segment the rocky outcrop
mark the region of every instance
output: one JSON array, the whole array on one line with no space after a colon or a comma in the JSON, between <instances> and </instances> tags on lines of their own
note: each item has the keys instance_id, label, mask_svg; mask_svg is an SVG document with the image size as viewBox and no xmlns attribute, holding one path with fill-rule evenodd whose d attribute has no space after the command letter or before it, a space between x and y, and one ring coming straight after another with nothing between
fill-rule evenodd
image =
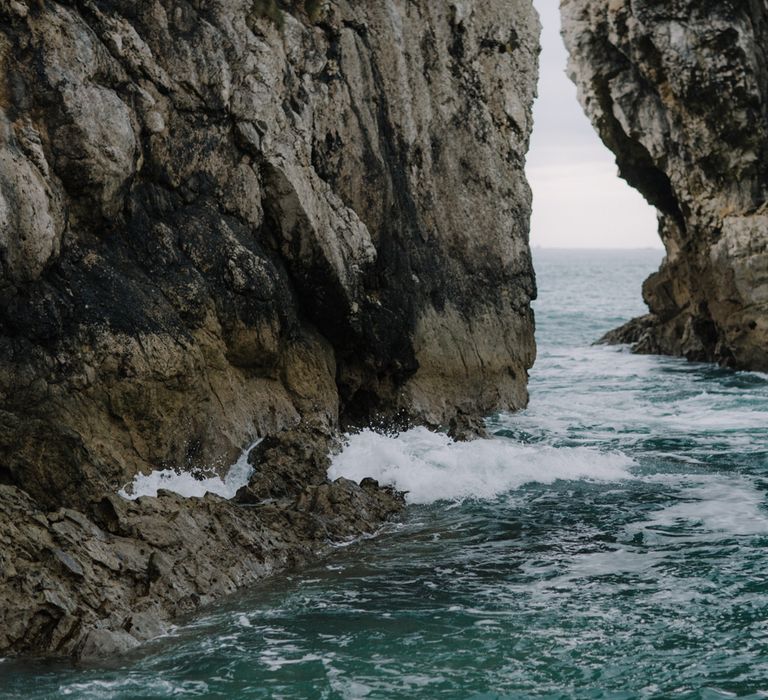
<instances>
[{"instance_id":1,"label":"rocky outcrop","mask_svg":"<svg viewBox=\"0 0 768 700\"><path fill-rule=\"evenodd\" d=\"M244 505L209 494L204 498L186 498L161 490L157 497L127 501L113 494L94 504L89 514L66 507L47 512L16 486L0 486L0 649L15 654L49 653L87 658L112 656L168 631L173 620L282 568L297 566L325 551L331 542L342 542L375 532L384 520L403 509L402 496L366 479L360 485L342 478L333 483L307 483L296 496Z\"/></svg>"},{"instance_id":2,"label":"rocky outcrop","mask_svg":"<svg viewBox=\"0 0 768 700\"><path fill-rule=\"evenodd\" d=\"M527 239L530 197L523 171L535 87L538 22L528 0L465 0L445 3L251 0L109 2L105 0L6 0L0 3L0 484L5 484L1 528L10 533L0 578L3 609L23 608L0 642L0 652L77 649L90 628L132 633L122 624L130 607L172 609L145 582L154 551L140 523L151 514L152 528L194 521L195 542L168 545L177 561L192 557L230 572L217 550L243 540L237 532L260 528L262 508L236 509L278 497L290 513L306 488L328 489L318 448L327 449L339 428L376 422L446 426L466 435L484 413L525 405L527 371L535 357L530 302L535 290ZM111 496L137 473L168 466L186 469L222 468L258 436L281 435L259 452L255 481L237 506L211 499L199 504L166 497L120 510ZM128 547L126 537L139 549L128 556L131 581L103 603L85 593L119 574L88 551ZM38 557L49 567L39 590L54 590L60 576L86 581L52 614L23 570ZM259 564L225 576L237 586L269 570L272 535L263 537ZM124 523L114 533L100 506L107 497ZM218 594L216 582L195 578L199 601ZM226 521L229 541L205 524ZM32 545L19 523L37 522ZM345 515L335 530L354 529ZM256 556L248 543L236 556ZM307 444L296 447L296 425ZM288 439L289 465L279 447Z\"/></svg>"},{"instance_id":3,"label":"rocky outcrop","mask_svg":"<svg viewBox=\"0 0 768 700\"><path fill-rule=\"evenodd\" d=\"M746 369L768 370L768 43L768 5L762 0L739 2L677 0L665 3L642 0L562 0L563 34L570 53L569 68L584 108L606 145L616 154L620 174L659 210L659 232L668 252L660 270L645 282L643 293L651 314L607 336L609 342L634 342L638 351L680 355Z\"/></svg>"}]
</instances>

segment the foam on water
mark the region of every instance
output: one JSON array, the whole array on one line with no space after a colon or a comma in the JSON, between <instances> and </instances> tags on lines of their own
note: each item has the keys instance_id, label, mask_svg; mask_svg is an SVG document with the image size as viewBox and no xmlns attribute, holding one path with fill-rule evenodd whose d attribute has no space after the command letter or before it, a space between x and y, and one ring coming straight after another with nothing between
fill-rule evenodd
<instances>
[{"instance_id":1,"label":"foam on water","mask_svg":"<svg viewBox=\"0 0 768 700\"><path fill-rule=\"evenodd\" d=\"M159 489L171 491L185 497L203 497L207 493L212 493L228 499L233 498L239 489L247 483L253 471L248 459L250 452L262 440L258 440L243 451L238 459L229 469L224 477L214 476L201 479L186 471L170 469L157 470L147 474L137 474L133 481L122 488L118 493L121 497L131 500L144 496L156 496Z\"/></svg>"},{"instance_id":2,"label":"foam on water","mask_svg":"<svg viewBox=\"0 0 768 700\"><path fill-rule=\"evenodd\" d=\"M679 540L681 531L694 533L705 532L711 534L722 533L726 536L751 536L768 534L768 511L765 506L765 494L755 486L752 480L739 476L715 474L664 476L656 475L647 479L675 485L680 488L674 503L652 513L648 519L634 524L628 528L626 532L672 532Z\"/></svg>"},{"instance_id":3,"label":"foam on water","mask_svg":"<svg viewBox=\"0 0 768 700\"><path fill-rule=\"evenodd\" d=\"M208 691L208 684L203 681L189 681L178 685L162 679L157 679L149 684L145 682L138 683L130 677L119 681L103 682L97 681L85 683L75 683L60 686L57 693L61 696L73 696L81 700L102 700L103 698L124 697L129 693L140 690L145 697L173 697L177 696L190 697L204 696Z\"/></svg>"},{"instance_id":4,"label":"foam on water","mask_svg":"<svg viewBox=\"0 0 768 700\"><path fill-rule=\"evenodd\" d=\"M529 483L549 484L559 480L574 480L615 481L629 478L633 460L622 453L605 453L592 448L574 447L555 448L543 445L525 445L503 438L486 439L469 442L455 442L445 434L435 433L423 428L415 428L393 437L366 430L348 437L348 444L341 454L335 457L329 470L329 478L345 477L357 481L369 476L407 492L408 502L415 504L427 504L439 501L459 501L470 498L491 499Z\"/></svg>"}]
</instances>

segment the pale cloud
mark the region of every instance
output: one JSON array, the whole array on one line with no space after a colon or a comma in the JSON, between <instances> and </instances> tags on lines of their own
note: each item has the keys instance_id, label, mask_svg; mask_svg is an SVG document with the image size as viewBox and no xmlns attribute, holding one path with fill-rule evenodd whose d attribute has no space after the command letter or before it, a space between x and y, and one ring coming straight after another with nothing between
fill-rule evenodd
<instances>
[{"instance_id":1,"label":"pale cloud","mask_svg":"<svg viewBox=\"0 0 768 700\"><path fill-rule=\"evenodd\" d=\"M565 74L567 55L559 34L558 0L533 0L543 24L539 95L534 108L534 128L527 169L534 195L531 240L531 245L547 247L617 248L662 247L656 231L655 210L634 190L618 177L613 155L600 141L578 103L574 86Z\"/></svg>"},{"instance_id":2,"label":"pale cloud","mask_svg":"<svg viewBox=\"0 0 768 700\"><path fill-rule=\"evenodd\" d=\"M532 244L536 246L563 248L632 248L661 247L656 230L656 211L646 204L638 194L617 177L615 164L611 162L582 160L578 162L547 165L529 168L528 173L534 195L532 223Z\"/></svg>"}]
</instances>

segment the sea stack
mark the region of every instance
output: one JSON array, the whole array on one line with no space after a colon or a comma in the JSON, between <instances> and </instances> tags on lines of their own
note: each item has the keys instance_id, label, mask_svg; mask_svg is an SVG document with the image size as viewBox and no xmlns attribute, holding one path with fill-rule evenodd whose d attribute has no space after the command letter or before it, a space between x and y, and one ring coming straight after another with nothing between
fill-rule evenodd
<instances>
[{"instance_id":1,"label":"sea stack","mask_svg":"<svg viewBox=\"0 0 768 700\"><path fill-rule=\"evenodd\" d=\"M642 291L651 313L605 336L606 342L632 343L638 352L679 355L702 361L714 361L739 369L768 371L768 40L768 3L760 1L682 0L664 3L645 0L562 0L563 35L570 54L569 72L578 87L580 102L605 144L615 153L621 176L659 210L659 231L667 253L660 270L647 280Z\"/></svg>"}]
</instances>

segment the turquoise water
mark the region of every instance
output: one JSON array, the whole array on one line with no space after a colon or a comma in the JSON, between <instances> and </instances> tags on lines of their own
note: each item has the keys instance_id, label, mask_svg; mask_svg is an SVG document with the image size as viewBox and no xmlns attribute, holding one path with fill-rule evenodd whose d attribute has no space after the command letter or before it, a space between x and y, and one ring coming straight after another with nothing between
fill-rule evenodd
<instances>
[{"instance_id":1,"label":"turquoise water","mask_svg":"<svg viewBox=\"0 0 768 700\"><path fill-rule=\"evenodd\" d=\"M409 489L412 504L402 522L388 527L378 538L344 547L302 574L283 576L202 615L133 656L106 666L73 668L0 663L0 696L18 698L695 698L768 697L768 377L665 358L632 356L615 348L590 347L591 340L644 309L638 297L641 280L659 264L660 252L538 251L535 256L541 297L536 303L539 357L531 378L531 405L525 413L492 419L493 440L461 445L419 429L391 438L364 433L355 437L333 466L333 474L370 473Z\"/></svg>"}]
</instances>

